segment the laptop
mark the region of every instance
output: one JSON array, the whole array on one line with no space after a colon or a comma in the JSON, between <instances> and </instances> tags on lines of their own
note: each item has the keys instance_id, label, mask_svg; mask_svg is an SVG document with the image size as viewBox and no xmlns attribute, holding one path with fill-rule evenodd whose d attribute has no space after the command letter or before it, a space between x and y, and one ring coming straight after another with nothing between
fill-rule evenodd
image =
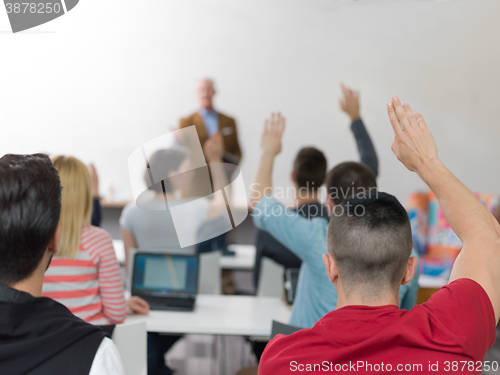
<instances>
[{"instance_id":1,"label":"laptop","mask_svg":"<svg viewBox=\"0 0 500 375\"><path fill-rule=\"evenodd\" d=\"M197 255L136 252L134 258L131 293L142 298L148 302L152 310L193 311L197 293L199 265L199 260Z\"/></svg>"}]
</instances>

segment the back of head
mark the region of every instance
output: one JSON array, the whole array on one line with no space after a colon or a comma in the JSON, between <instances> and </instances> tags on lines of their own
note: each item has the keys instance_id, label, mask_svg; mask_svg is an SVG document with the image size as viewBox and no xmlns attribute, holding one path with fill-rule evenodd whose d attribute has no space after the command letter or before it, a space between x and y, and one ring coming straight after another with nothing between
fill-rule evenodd
<instances>
[{"instance_id":1,"label":"back of head","mask_svg":"<svg viewBox=\"0 0 500 375\"><path fill-rule=\"evenodd\" d=\"M411 252L412 244L412 239L410 223L406 210L394 196L384 193L377 193L376 196L366 198L346 200L336 206L328 228L327 242L328 250L336 262L341 282L347 293L352 292L360 293L375 297L385 290L396 290L400 284Z\"/></svg>"},{"instance_id":2,"label":"back of head","mask_svg":"<svg viewBox=\"0 0 500 375\"><path fill-rule=\"evenodd\" d=\"M323 153L319 150L313 147L305 147L299 151L294 161L293 169L297 186L299 189L305 189L309 192L316 192L324 182L326 173L327 161Z\"/></svg>"},{"instance_id":3,"label":"back of head","mask_svg":"<svg viewBox=\"0 0 500 375\"><path fill-rule=\"evenodd\" d=\"M10 285L29 277L38 266L57 227L61 209L61 185L57 171L47 156L41 154L27 155L15 155L9 154L0 158L0 282Z\"/></svg>"},{"instance_id":4,"label":"back of head","mask_svg":"<svg viewBox=\"0 0 500 375\"><path fill-rule=\"evenodd\" d=\"M357 162L344 162L336 166L329 171L326 180L327 192L334 204L338 204L345 199L349 199L365 197L371 195L372 192L376 192L377 187L376 176L370 168L364 164Z\"/></svg>"},{"instance_id":5,"label":"back of head","mask_svg":"<svg viewBox=\"0 0 500 375\"><path fill-rule=\"evenodd\" d=\"M146 182L153 180L157 182L158 178L151 178L149 174L154 172L155 177L162 176L162 180L148 187L149 190L153 190L157 193L161 193L165 190L166 193L171 193L173 189L171 182L169 181L169 177L172 172L178 171L182 164L189 156L187 152L182 149L162 149L153 153L149 159L148 165L145 171L144 178Z\"/></svg>"},{"instance_id":6,"label":"back of head","mask_svg":"<svg viewBox=\"0 0 500 375\"><path fill-rule=\"evenodd\" d=\"M83 226L90 225L90 221L92 209L92 188L90 176L87 166L75 157L58 155L51 158L54 165L59 173L62 187L61 214L60 218L61 232L59 243L59 252L58 256L68 258L73 258L77 255L81 239L81 233Z\"/></svg>"}]
</instances>

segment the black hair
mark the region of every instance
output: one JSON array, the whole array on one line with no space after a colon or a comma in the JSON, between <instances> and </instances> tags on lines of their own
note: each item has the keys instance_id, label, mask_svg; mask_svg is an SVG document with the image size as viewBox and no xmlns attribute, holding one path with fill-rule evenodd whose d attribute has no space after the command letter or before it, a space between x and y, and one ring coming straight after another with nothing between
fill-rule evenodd
<instances>
[{"instance_id":1,"label":"black hair","mask_svg":"<svg viewBox=\"0 0 500 375\"><path fill-rule=\"evenodd\" d=\"M370 293L378 293L382 287L396 288L400 283L412 249L412 236L409 218L405 209L395 197L386 193L377 192L374 196L345 200L335 207L328 227L327 242L328 250L335 260L343 285L350 290L362 289Z\"/></svg>"},{"instance_id":2,"label":"black hair","mask_svg":"<svg viewBox=\"0 0 500 375\"><path fill-rule=\"evenodd\" d=\"M144 174L144 178L147 184L152 180L155 182L147 188L161 194L164 186L165 192L170 193L172 190L172 186L169 180L169 176L170 172L178 170L183 161L188 157L188 154L184 151L180 149L162 149L153 153L149 159L147 167Z\"/></svg>"},{"instance_id":3,"label":"black hair","mask_svg":"<svg viewBox=\"0 0 500 375\"><path fill-rule=\"evenodd\" d=\"M298 188L306 188L308 191L313 192L317 191L324 182L326 173L327 161L323 153L319 150L313 147L304 147L299 151L294 160L293 169Z\"/></svg>"},{"instance_id":4,"label":"black hair","mask_svg":"<svg viewBox=\"0 0 500 375\"><path fill-rule=\"evenodd\" d=\"M0 159L0 282L11 285L30 276L38 266L58 225L61 209L61 185L58 173L48 156L42 154L24 155L7 154Z\"/></svg>"},{"instance_id":5,"label":"black hair","mask_svg":"<svg viewBox=\"0 0 500 375\"><path fill-rule=\"evenodd\" d=\"M329 171L326 180L327 193L336 205L348 198L352 199L357 197L359 195L373 190L376 191L377 187L376 177L373 171L366 165L358 162L344 162L336 166Z\"/></svg>"}]
</instances>

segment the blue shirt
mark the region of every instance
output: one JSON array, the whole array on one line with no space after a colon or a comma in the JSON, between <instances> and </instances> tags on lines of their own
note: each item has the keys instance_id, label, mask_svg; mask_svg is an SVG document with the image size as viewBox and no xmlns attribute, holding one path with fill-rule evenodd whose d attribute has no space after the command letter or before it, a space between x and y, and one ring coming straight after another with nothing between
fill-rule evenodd
<instances>
[{"instance_id":1,"label":"blue shirt","mask_svg":"<svg viewBox=\"0 0 500 375\"><path fill-rule=\"evenodd\" d=\"M327 245L326 240L329 221L322 218L314 218L310 220L291 210L286 210L284 206L271 196L264 196L259 201L253 213L253 221L257 228L265 230L293 252L302 260L302 264L299 275L296 294L289 324L299 327L310 328L327 313L336 309L338 296L333 283L328 278L322 257L327 251ZM413 305L415 304L416 294L418 287L418 277L415 275L416 284L411 282L400 288L400 301L408 298L408 307L414 295ZM412 250L412 255L416 255L416 251ZM406 297L412 287L412 293Z\"/></svg>"},{"instance_id":2,"label":"blue shirt","mask_svg":"<svg viewBox=\"0 0 500 375\"><path fill-rule=\"evenodd\" d=\"M211 136L219 130L218 118L218 114L213 109L209 111L206 109L202 107L199 111L199 113L202 118L209 137Z\"/></svg>"}]
</instances>

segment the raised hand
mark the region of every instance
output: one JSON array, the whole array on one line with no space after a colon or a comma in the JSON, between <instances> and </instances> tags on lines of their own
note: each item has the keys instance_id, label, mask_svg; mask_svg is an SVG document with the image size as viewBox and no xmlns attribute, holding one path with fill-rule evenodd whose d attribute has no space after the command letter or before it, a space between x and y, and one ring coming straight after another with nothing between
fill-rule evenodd
<instances>
[{"instance_id":1,"label":"raised hand","mask_svg":"<svg viewBox=\"0 0 500 375\"><path fill-rule=\"evenodd\" d=\"M266 119L262 136L261 141L261 151L274 157L281 152L281 141L285 127L285 118L279 113L273 113L270 119Z\"/></svg>"},{"instance_id":2,"label":"raised hand","mask_svg":"<svg viewBox=\"0 0 500 375\"><path fill-rule=\"evenodd\" d=\"M341 84L341 88L343 93L343 97L339 99L340 106L343 111L351 118L351 121L354 121L360 118L359 105L359 92L351 89L342 83Z\"/></svg>"},{"instance_id":3,"label":"raised hand","mask_svg":"<svg viewBox=\"0 0 500 375\"><path fill-rule=\"evenodd\" d=\"M205 143L203 147L205 155L209 161L216 162L220 162L222 158L224 151L224 142L221 133L218 131L211 136Z\"/></svg>"},{"instance_id":4,"label":"raised hand","mask_svg":"<svg viewBox=\"0 0 500 375\"><path fill-rule=\"evenodd\" d=\"M432 135L427 126L422 115L418 113L414 114L411 108L408 104L401 105L400 99L396 96L387 105L387 109L390 121L394 131L395 135L391 148L396 156L405 166L409 170L419 173L422 166L426 165L435 160L439 160L438 156L437 147Z\"/></svg>"}]
</instances>

